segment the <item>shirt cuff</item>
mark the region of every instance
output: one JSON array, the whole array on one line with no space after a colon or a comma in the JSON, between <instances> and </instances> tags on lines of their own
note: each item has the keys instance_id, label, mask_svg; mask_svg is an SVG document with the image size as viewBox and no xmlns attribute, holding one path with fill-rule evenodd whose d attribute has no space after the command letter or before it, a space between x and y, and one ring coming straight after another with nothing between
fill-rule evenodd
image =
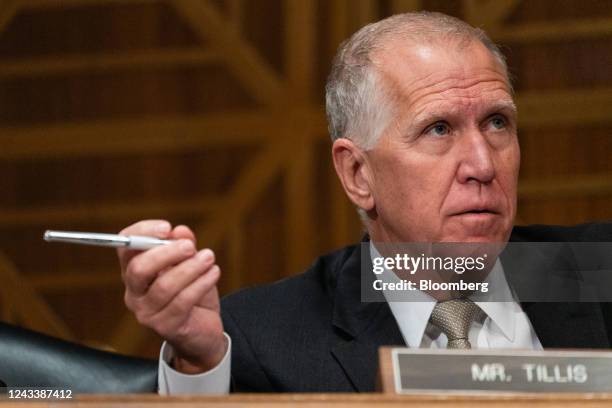
<instances>
[{"instance_id":1,"label":"shirt cuff","mask_svg":"<svg viewBox=\"0 0 612 408\"><path fill-rule=\"evenodd\" d=\"M230 390L231 370L231 338L224 332L228 344L226 353L218 365L210 370L203 373L192 375L182 373L175 370L170 365L174 353L172 348L167 342L163 342L160 352L158 379L158 391L160 395L197 394L228 394Z\"/></svg>"}]
</instances>

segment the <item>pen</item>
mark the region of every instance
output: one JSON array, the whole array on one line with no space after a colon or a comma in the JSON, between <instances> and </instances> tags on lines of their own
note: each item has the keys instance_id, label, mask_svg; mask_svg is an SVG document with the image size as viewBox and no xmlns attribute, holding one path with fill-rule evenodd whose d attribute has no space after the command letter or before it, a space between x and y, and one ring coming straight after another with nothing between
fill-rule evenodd
<instances>
[{"instance_id":1,"label":"pen","mask_svg":"<svg viewBox=\"0 0 612 408\"><path fill-rule=\"evenodd\" d=\"M157 246L170 244L172 240L165 240L152 237L142 236L126 236L115 234L96 233L86 232L60 231L47 230L44 234L44 240L48 242L59 242L108 247L123 247L132 249L143 250L149 249Z\"/></svg>"}]
</instances>

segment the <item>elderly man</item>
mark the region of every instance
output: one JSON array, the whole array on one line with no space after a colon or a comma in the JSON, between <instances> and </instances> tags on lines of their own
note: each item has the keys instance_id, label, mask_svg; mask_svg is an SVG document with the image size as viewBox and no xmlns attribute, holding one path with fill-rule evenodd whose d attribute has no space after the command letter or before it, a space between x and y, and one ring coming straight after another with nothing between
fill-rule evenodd
<instances>
[{"instance_id":1,"label":"elderly man","mask_svg":"<svg viewBox=\"0 0 612 408\"><path fill-rule=\"evenodd\" d=\"M520 158L517 136L517 115L504 57L484 33L457 19L436 13L420 13L397 15L364 27L339 48L327 86L327 108L335 169L348 197L359 210L372 242L507 242L511 236L516 210L516 189ZM174 244L142 252L119 250L126 291L125 300L140 322L166 339L160 358L160 393L251 391L373 391L379 346L395 344L433 348L450 346L449 334L436 328L430 319L437 302L393 304L360 302L360 246L350 247L318 259L306 273L268 286L241 291L220 301L216 287L221 271L210 249L196 250L194 234L185 226L173 227L166 221L146 220L128 227L122 233L176 239ZM484 313L470 326L464 342L478 348L609 347L606 329L599 305L587 306L560 304L522 305L516 301L479 306ZM589 233L586 227L567 230L551 228L526 228L514 231L514 237L523 240L574 240Z\"/></svg>"}]
</instances>

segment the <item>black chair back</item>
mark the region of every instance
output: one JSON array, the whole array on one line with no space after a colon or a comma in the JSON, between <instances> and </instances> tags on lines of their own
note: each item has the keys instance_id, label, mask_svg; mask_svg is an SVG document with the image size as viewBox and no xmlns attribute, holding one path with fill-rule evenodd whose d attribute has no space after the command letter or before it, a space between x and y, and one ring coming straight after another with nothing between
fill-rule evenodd
<instances>
[{"instance_id":1,"label":"black chair back","mask_svg":"<svg viewBox=\"0 0 612 408\"><path fill-rule=\"evenodd\" d=\"M47 387L63 389L70 389L75 393L133 393L156 392L158 364L156 360L141 359L93 349L12 325L0 322L0 379L8 387Z\"/></svg>"}]
</instances>

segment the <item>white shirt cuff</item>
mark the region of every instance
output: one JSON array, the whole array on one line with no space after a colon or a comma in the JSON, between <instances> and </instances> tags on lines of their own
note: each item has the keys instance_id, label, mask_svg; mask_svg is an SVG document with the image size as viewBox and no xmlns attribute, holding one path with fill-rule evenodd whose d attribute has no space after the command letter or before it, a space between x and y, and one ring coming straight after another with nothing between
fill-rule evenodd
<instances>
[{"instance_id":1,"label":"white shirt cuff","mask_svg":"<svg viewBox=\"0 0 612 408\"><path fill-rule=\"evenodd\" d=\"M197 394L228 394L230 390L231 370L231 339L227 333L224 333L228 343L226 354L218 365L210 370L203 373L192 375L182 373L177 371L170 366L171 361L173 357L173 349L167 342L163 342L160 352L158 379L158 391L160 395Z\"/></svg>"}]
</instances>

